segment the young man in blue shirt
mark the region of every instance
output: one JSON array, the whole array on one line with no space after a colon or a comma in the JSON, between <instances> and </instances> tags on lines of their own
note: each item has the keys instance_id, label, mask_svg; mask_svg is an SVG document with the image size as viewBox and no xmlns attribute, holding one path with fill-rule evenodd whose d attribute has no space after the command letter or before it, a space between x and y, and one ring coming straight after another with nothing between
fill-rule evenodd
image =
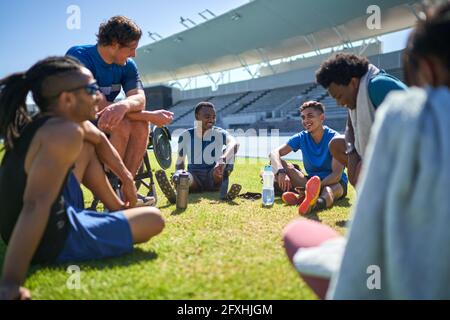
<instances>
[{"instance_id":1,"label":"young man in blue shirt","mask_svg":"<svg viewBox=\"0 0 450 320\"><path fill-rule=\"evenodd\" d=\"M367 58L345 53L339 53L322 63L316 74L316 81L327 90L340 106L346 107L349 111L345 136L338 136L330 143L330 150L333 156L348 168L349 180L351 184L355 186L357 182L366 147L368 141L376 110L390 92L394 90L405 90L406 86L401 81L370 64Z\"/></svg>"},{"instance_id":2,"label":"young man in blue shirt","mask_svg":"<svg viewBox=\"0 0 450 320\"><path fill-rule=\"evenodd\" d=\"M136 49L142 34L141 29L131 20L123 16L116 16L111 18L105 23L101 23L97 37L98 41L96 45L75 46L68 50L67 55L75 57L87 68L91 71L100 87L102 95L98 116L98 126L101 130L110 135L110 140L124 161L125 165L134 177L141 164L143 156L147 148L149 132L149 122L159 126L164 126L172 121L173 113L165 110L145 111L146 101L142 83L135 63L132 59L136 54ZM114 102L120 92L122 88L127 98L120 101Z\"/></svg>"},{"instance_id":3,"label":"young man in blue shirt","mask_svg":"<svg viewBox=\"0 0 450 320\"><path fill-rule=\"evenodd\" d=\"M299 209L299 214L305 214L314 208L320 209L329 208L333 205L334 201L346 196L348 179L346 175L343 171L344 167L337 159L333 158L328 147L331 140L339 134L328 127L323 125L324 119L324 107L321 103L314 101L305 102L300 108L302 126L306 129L291 137L288 142L271 152L270 156L271 162L276 174L276 183L284 192L282 200L289 204L300 204ZM281 157L301 149L306 174L297 168L281 159ZM288 191L297 188L301 188L305 187L305 197L296 197L294 193Z\"/></svg>"}]
</instances>

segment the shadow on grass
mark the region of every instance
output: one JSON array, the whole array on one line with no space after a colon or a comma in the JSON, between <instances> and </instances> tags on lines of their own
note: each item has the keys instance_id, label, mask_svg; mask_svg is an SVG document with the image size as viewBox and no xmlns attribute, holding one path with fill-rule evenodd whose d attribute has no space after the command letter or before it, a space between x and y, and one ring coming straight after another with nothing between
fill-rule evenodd
<instances>
[{"instance_id":1,"label":"shadow on grass","mask_svg":"<svg viewBox=\"0 0 450 320\"><path fill-rule=\"evenodd\" d=\"M348 197L341 199L336 201L333 205L333 206L338 207L348 208L352 207L352 204L350 202Z\"/></svg>"},{"instance_id":2,"label":"shadow on grass","mask_svg":"<svg viewBox=\"0 0 450 320\"><path fill-rule=\"evenodd\" d=\"M346 226L347 228L348 220L340 220L342 221L337 221L336 224L336 226L345 228Z\"/></svg>"},{"instance_id":3,"label":"shadow on grass","mask_svg":"<svg viewBox=\"0 0 450 320\"><path fill-rule=\"evenodd\" d=\"M320 219L317 214L320 211L316 210L313 210L313 211L303 216L305 217L305 218L319 222L323 222Z\"/></svg>"},{"instance_id":4,"label":"shadow on grass","mask_svg":"<svg viewBox=\"0 0 450 320\"><path fill-rule=\"evenodd\" d=\"M62 270L66 272L68 266L72 265L76 265L83 269L83 267L89 267L96 270L110 269L113 265L115 267L124 267L136 264L142 261L149 261L157 259L158 257L157 253L153 251L146 251L136 246L131 253L116 257L95 260L81 261L76 261L57 264L49 264L31 265L26 276L30 276L41 269L46 268L50 270ZM6 250L6 246L0 238L0 266L3 266Z\"/></svg>"},{"instance_id":5,"label":"shadow on grass","mask_svg":"<svg viewBox=\"0 0 450 320\"><path fill-rule=\"evenodd\" d=\"M47 264L33 265L29 267L28 276L30 276L36 272L43 268L53 271L62 271L66 272L67 268L72 265L76 265L82 269L88 267L94 270L100 270L109 269L112 267L125 267L133 265L141 262L142 261L149 261L157 259L158 256L156 252L152 251L146 251L138 247L136 247L131 253L124 255L116 257L94 260L80 261L66 262L58 264Z\"/></svg>"}]
</instances>

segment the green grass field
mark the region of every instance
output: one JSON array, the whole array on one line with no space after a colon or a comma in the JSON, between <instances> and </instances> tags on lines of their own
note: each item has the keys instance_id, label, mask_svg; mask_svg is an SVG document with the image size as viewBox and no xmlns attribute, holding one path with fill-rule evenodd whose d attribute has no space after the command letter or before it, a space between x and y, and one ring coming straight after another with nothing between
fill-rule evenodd
<instances>
[{"instance_id":1,"label":"green grass field","mask_svg":"<svg viewBox=\"0 0 450 320\"><path fill-rule=\"evenodd\" d=\"M81 289L68 289L67 282L70 276L67 270L68 265L37 267L31 268L25 284L31 291L34 299L316 299L315 295L300 279L295 271L289 264L282 245L282 230L292 220L298 217L296 208L283 205L278 198L272 208L263 208L260 201L238 199L230 203L219 202L217 193L209 193L198 195L191 194L188 209L183 212L177 212L174 205L169 205L158 188L159 206L167 223L164 232L144 245L136 246L134 252L125 256L106 260L77 263L81 270ZM239 159L231 178L231 183L240 183L243 187L243 191L262 192L258 174L264 164L263 160L247 159ZM318 220L343 233L355 193L350 186L348 198L338 201L332 209L317 213L312 213L306 218ZM5 245L0 240L0 265L4 262ZM85 190L85 199L88 204L92 198L89 192ZM153 170L159 168L151 154Z\"/></svg>"}]
</instances>

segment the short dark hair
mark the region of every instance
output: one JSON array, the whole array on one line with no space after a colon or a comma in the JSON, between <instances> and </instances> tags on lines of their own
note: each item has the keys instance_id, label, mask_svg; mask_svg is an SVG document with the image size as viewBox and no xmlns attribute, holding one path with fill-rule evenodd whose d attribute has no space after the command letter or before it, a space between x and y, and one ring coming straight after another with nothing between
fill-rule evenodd
<instances>
[{"instance_id":1,"label":"short dark hair","mask_svg":"<svg viewBox=\"0 0 450 320\"><path fill-rule=\"evenodd\" d=\"M353 77L360 78L368 71L369 62L367 58L347 53L339 53L334 56L324 61L316 72L316 82L326 89L333 83L340 85L348 85Z\"/></svg>"},{"instance_id":2,"label":"short dark hair","mask_svg":"<svg viewBox=\"0 0 450 320\"><path fill-rule=\"evenodd\" d=\"M107 46L112 44L116 42L121 46L126 46L132 42L137 41L141 38L142 34L142 30L137 26L137 24L130 19L124 16L115 16L111 18L105 23L102 23L99 28L99 31L97 35L97 41L99 45L103 46Z\"/></svg>"},{"instance_id":3,"label":"short dark hair","mask_svg":"<svg viewBox=\"0 0 450 320\"><path fill-rule=\"evenodd\" d=\"M412 32L408 40L407 47L405 51L404 61L406 64L404 67L406 79L410 78L412 73L416 71L418 67L418 60L427 56L434 56L440 60L449 72L450 68L450 44L448 40L448 36L450 33L450 2L447 1L439 6L432 6L426 9L426 20L419 20L415 28Z\"/></svg>"},{"instance_id":4,"label":"short dark hair","mask_svg":"<svg viewBox=\"0 0 450 320\"><path fill-rule=\"evenodd\" d=\"M196 105L195 110L195 116L197 117L198 114L203 107L209 107L214 109L214 105L211 102L203 101L201 102L200 102Z\"/></svg>"},{"instance_id":5,"label":"short dark hair","mask_svg":"<svg viewBox=\"0 0 450 320\"><path fill-rule=\"evenodd\" d=\"M306 101L308 102L304 102L299 108L299 111L300 113L305 110L311 108L318 111L322 113L325 113L325 108L323 104L319 102L315 101Z\"/></svg>"}]
</instances>

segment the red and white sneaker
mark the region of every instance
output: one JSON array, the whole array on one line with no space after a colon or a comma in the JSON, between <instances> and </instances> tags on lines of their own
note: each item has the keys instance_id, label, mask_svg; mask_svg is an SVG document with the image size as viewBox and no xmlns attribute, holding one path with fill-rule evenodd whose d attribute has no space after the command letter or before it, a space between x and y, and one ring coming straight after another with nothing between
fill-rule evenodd
<instances>
[{"instance_id":1,"label":"red and white sneaker","mask_svg":"<svg viewBox=\"0 0 450 320\"><path fill-rule=\"evenodd\" d=\"M285 204L290 205L298 205L303 202L304 196L298 194L294 192L284 192L282 195L282 200Z\"/></svg>"},{"instance_id":2,"label":"red and white sneaker","mask_svg":"<svg viewBox=\"0 0 450 320\"><path fill-rule=\"evenodd\" d=\"M320 194L321 184L321 179L317 176L312 176L314 177L310 178L306 184L305 191L305 197L303 201L300 205L298 209L299 214L304 215L310 212L311 208L315 205Z\"/></svg>"}]
</instances>

